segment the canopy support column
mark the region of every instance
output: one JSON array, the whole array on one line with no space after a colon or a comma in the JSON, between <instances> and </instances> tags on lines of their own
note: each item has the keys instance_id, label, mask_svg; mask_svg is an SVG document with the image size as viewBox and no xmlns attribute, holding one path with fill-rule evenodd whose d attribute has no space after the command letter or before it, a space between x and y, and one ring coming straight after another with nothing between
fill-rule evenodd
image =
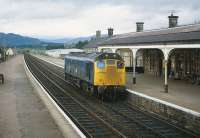
<instances>
[{"instance_id":1,"label":"canopy support column","mask_svg":"<svg viewBox=\"0 0 200 138\"><path fill-rule=\"evenodd\" d=\"M100 52L104 51L103 50L102 48L98 47L97 51Z\"/></svg>"},{"instance_id":2,"label":"canopy support column","mask_svg":"<svg viewBox=\"0 0 200 138\"><path fill-rule=\"evenodd\" d=\"M133 62L132 60L133 64L133 84L136 84L136 54L138 49L134 49L136 48L130 50L132 50L132 56Z\"/></svg>"},{"instance_id":3,"label":"canopy support column","mask_svg":"<svg viewBox=\"0 0 200 138\"><path fill-rule=\"evenodd\" d=\"M167 47L161 49L162 53L163 51L164 57L164 66L165 70L164 75L165 76L164 81L164 92L167 93L168 93L168 63L169 53L171 52L172 48L165 48Z\"/></svg>"},{"instance_id":4,"label":"canopy support column","mask_svg":"<svg viewBox=\"0 0 200 138\"><path fill-rule=\"evenodd\" d=\"M111 49L112 53L116 53L117 49L115 48L113 48Z\"/></svg>"},{"instance_id":5,"label":"canopy support column","mask_svg":"<svg viewBox=\"0 0 200 138\"><path fill-rule=\"evenodd\" d=\"M167 68L168 60L164 60L165 70L165 78L164 89L165 93L168 93L168 72Z\"/></svg>"}]
</instances>

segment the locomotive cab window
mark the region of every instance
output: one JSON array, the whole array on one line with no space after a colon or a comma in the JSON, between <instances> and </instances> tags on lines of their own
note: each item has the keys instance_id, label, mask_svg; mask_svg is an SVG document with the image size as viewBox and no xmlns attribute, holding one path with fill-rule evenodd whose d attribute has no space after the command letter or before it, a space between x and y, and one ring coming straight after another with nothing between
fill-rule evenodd
<instances>
[{"instance_id":1,"label":"locomotive cab window","mask_svg":"<svg viewBox=\"0 0 200 138\"><path fill-rule=\"evenodd\" d=\"M104 69L105 67L105 61L98 61L97 63L97 67L100 69Z\"/></svg>"},{"instance_id":2,"label":"locomotive cab window","mask_svg":"<svg viewBox=\"0 0 200 138\"><path fill-rule=\"evenodd\" d=\"M115 65L115 60L107 60L107 65Z\"/></svg>"}]
</instances>

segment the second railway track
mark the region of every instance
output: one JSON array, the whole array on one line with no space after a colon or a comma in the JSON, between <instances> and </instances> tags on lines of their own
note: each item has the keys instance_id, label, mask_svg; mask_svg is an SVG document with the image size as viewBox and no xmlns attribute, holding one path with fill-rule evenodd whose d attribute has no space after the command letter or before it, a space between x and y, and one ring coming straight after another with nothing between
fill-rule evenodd
<instances>
[{"instance_id":1,"label":"second railway track","mask_svg":"<svg viewBox=\"0 0 200 138\"><path fill-rule=\"evenodd\" d=\"M194 134L170 124L165 121L142 112L128 105L126 101L120 101L116 103L101 103L93 97L85 95L79 92L82 90L76 88L70 83L64 80L64 70L30 55L25 55L25 60L29 68L34 75L45 88L53 98L61 107L66 113L76 124L83 132L87 137L123 137L154 138L158 137L165 138L192 138L199 137Z\"/></svg>"}]
</instances>

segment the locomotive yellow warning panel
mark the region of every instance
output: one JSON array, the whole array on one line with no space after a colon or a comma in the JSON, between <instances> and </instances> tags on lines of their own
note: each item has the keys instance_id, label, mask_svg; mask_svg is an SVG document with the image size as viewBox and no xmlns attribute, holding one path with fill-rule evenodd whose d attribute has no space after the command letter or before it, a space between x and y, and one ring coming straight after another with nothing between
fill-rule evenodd
<instances>
[{"instance_id":1,"label":"locomotive yellow warning panel","mask_svg":"<svg viewBox=\"0 0 200 138\"><path fill-rule=\"evenodd\" d=\"M112 86L125 86L125 69L124 62L119 60L110 59L108 60L104 60L95 62L94 67L94 85L103 86L101 85Z\"/></svg>"}]
</instances>

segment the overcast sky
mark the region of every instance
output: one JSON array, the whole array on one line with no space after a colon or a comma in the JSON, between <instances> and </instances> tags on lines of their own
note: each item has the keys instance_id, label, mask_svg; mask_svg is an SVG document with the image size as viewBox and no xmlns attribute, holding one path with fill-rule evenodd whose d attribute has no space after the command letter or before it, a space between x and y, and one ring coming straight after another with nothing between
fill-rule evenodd
<instances>
[{"instance_id":1,"label":"overcast sky","mask_svg":"<svg viewBox=\"0 0 200 138\"><path fill-rule=\"evenodd\" d=\"M0 32L12 33L16 33L29 36L49 38L70 37L76 37L93 35L96 30L101 30L103 34L108 32L105 30L109 27L113 27L115 34L130 32L135 31L135 22L140 21L144 21L144 29L151 29L167 27L168 25L168 20L167 16L169 15L171 10L176 10L176 15L180 16L179 20L179 24L187 24L196 22L200 21L200 0L0 0Z\"/></svg>"}]
</instances>

